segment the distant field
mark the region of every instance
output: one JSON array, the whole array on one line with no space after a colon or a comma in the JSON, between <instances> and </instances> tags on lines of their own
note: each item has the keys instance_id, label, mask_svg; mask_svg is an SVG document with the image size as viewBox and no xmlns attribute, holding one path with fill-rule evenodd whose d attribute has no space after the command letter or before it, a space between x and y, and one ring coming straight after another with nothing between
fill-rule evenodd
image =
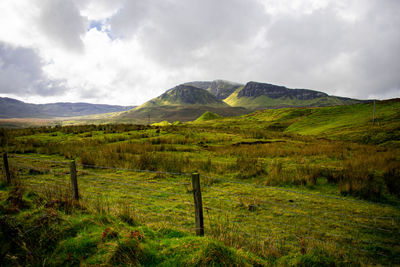
<instances>
[{"instance_id":1,"label":"distant field","mask_svg":"<svg viewBox=\"0 0 400 267\"><path fill-rule=\"evenodd\" d=\"M213 116L208 120L169 126L155 126L120 124L30 128L1 131L2 148L8 151L13 174L19 177L22 183L45 193L58 188L69 188L69 171L68 160L75 159L78 164L78 180L83 200L97 211L115 213L120 206L132 209L138 221L154 228L171 227L187 233L194 233L193 199L189 173L196 171L200 173L203 190L206 235L229 246L250 251L270 264L290 264L305 255L315 262L346 264L400 264L400 172L399 125L399 102L377 103L375 124L371 122L372 104L336 107L267 110L232 118L220 118Z\"/></svg>"},{"instance_id":2,"label":"distant field","mask_svg":"<svg viewBox=\"0 0 400 267\"><path fill-rule=\"evenodd\" d=\"M58 122L57 121L53 119L48 119L28 118L13 118L9 119L0 119L0 127L7 128L15 128L28 127L49 126L54 125Z\"/></svg>"}]
</instances>

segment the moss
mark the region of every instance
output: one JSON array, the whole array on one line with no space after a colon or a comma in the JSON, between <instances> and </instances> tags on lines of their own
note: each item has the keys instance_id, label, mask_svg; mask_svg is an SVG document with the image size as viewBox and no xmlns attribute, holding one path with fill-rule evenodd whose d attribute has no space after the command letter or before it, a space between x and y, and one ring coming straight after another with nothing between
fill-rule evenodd
<instances>
[{"instance_id":1,"label":"moss","mask_svg":"<svg viewBox=\"0 0 400 267\"><path fill-rule=\"evenodd\" d=\"M86 233L82 233L77 236L72 238L69 238L60 242L54 252L52 257L49 259L49 263L56 266L67 265L73 266L74 265L79 265L82 261L96 253L97 249L97 245L99 241L101 233L98 237L96 233L92 234Z\"/></svg>"},{"instance_id":2,"label":"moss","mask_svg":"<svg viewBox=\"0 0 400 267\"><path fill-rule=\"evenodd\" d=\"M288 266L320 267L327 266L332 267L337 265L334 260L328 255L322 251L318 249L315 249L310 252L306 254L292 254L282 257L278 260L277 265ZM340 263L337 264L341 265Z\"/></svg>"},{"instance_id":3,"label":"moss","mask_svg":"<svg viewBox=\"0 0 400 267\"><path fill-rule=\"evenodd\" d=\"M226 247L220 244L214 243L210 243L204 250L198 260L198 262L194 265L199 266L227 266L240 265L244 263L240 261L239 261L235 254L234 254L232 249Z\"/></svg>"},{"instance_id":4,"label":"moss","mask_svg":"<svg viewBox=\"0 0 400 267\"><path fill-rule=\"evenodd\" d=\"M114 253L111 257L108 262L110 265L121 266L135 266L139 265L150 266L155 266L159 264L163 259L161 255L160 255L146 243L143 243L139 240L134 238L132 239L125 240L119 243Z\"/></svg>"}]
</instances>

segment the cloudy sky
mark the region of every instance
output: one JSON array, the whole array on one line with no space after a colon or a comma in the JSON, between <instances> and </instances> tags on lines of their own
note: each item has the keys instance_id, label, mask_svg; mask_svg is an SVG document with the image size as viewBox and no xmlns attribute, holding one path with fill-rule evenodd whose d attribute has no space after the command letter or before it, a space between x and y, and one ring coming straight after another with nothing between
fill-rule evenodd
<instances>
[{"instance_id":1,"label":"cloudy sky","mask_svg":"<svg viewBox=\"0 0 400 267\"><path fill-rule=\"evenodd\" d=\"M141 104L178 84L189 81L223 79L239 82L256 81L284 85L290 88L306 88L323 91L330 94L364 99L373 98L386 99L400 96L400 0L126 0L0 0L0 96L13 97L27 102L40 103L67 101L134 105Z\"/></svg>"}]
</instances>

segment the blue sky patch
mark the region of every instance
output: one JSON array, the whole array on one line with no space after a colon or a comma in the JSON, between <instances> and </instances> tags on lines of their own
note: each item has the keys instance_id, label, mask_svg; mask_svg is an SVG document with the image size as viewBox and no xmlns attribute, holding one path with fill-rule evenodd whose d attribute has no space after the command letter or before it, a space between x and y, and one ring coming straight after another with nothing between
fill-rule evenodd
<instances>
[{"instance_id":1,"label":"blue sky patch","mask_svg":"<svg viewBox=\"0 0 400 267\"><path fill-rule=\"evenodd\" d=\"M99 31L102 31L102 27L104 24L104 22L102 21L97 21L94 20L90 21L90 24L88 30L93 29L91 28L95 28Z\"/></svg>"}]
</instances>

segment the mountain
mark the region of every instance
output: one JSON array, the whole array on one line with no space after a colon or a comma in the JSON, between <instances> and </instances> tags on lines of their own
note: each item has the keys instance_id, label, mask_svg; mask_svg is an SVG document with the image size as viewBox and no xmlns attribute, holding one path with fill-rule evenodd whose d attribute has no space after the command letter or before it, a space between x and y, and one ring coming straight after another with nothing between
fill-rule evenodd
<instances>
[{"instance_id":1,"label":"mountain","mask_svg":"<svg viewBox=\"0 0 400 267\"><path fill-rule=\"evenodd\" d=\"M33 104L27 103L11 98L4 98L0 97L0 118L42 118L65 117L79 116L105 113L126 111L134 107L128 106L107 105L101 104L75 103L62 103L40 104Z\"/></svg>"},{"instance_id":2,"label":"mountain","mask_svg":"<svg viewBox=\"0 0 400 267\"><path fill-rule=\"evenodd\" d=\"M246 109L241 107L231 107L227 104L206 90L201 88L186 84L182 84L168 90L160 96L153 99L134 109L121 113L117 118L124 121L128 120L132 122L143 123L166 121L190 121L196 119L208 110L221 116L236 116L245 114L251 112Z\"/></svg>"},{"instance_id":3,"label":"mountain","mask_svg":"<svg viewBox=\"0 0 400 267\"><path fill-rule=\"evenodd\" d=\"M271 84L254 82L249 82L243 87L239 87L228 97L224 101L231 106L237 107L239 106L254 109L272 108L291 107L318 107L323 106L344 105L362 103L363 101L354 99L332 96L322 92L306 89L291 89L281 86Z\"/></svg>"},{"instance_id":4,"label":"mountain","mask_svg":"<svg viewBox=\"0 0 400 267\"><path fill-rule=\"evenodd\" d=\"M148 107L163 106L170 106L197 105L219 107L228 107L228 105L209 92L203 89L189 85L182 84L175 87L167 91L161 95L147 102L138 108Z\"/></svg>"},{"instance_id":5,"label":"mountain","mask_svg":"<svg viewBox=\"0 0 400 267\"><path fill-rule=\"evenodd\" d=\"M243 84L222 80L215 80L213 81L197 81L185 83L185 85L189 85L200 88L206 90L218 98L218 99L223 100L230 96L234 91L243 86Z\"/></svg>"},{"instance_id":6,"label":"mountain","mask_svg":"<svg viewBox=\"0 0 400 267\"><path fill-rule=\"evenodd\" d=\"M0 118L42 118L67 117L99 114L104 117L104 122L111 119L116 121L138 123L144 123L164 121L190 121L196 119L207 111L217 114L224 117L248 114L251 110L290 107L314 107L357 104L365 101L328 95L322 92L305 89L291 89L281 86L266 83L250 82L244 85L239 83L221 80L213 81L197 81L185 83L174 87L136 108L130 107L76 103L31 104L8 98L0 98ZM121 114L111 114L111 117L103 113L111 113L114 112L121 112Z\"/></svg>"},{"instance_id":7,"label":"mountain","mask_svg":"<svg viewBox=\"0 0 400 267\"><path fill-rule=\"evenodd\" d=\"M223 117L230 116L235 116L249 113L252 110L273 108L294 107L316 107L342 105L347 105L365 102L365 101L328 95L322 92L306 89L291 89L281 86L271 84L254 82L249 82L245 85L228 81L218 80L212 81L195 81L182 84L168 90L160 96L155 98L132 110L123 113L118 116L118 119L128 120L129 119L141 123L145 123L163 121L188 121L195 120L205 112L211 112Z\"/></svg>"}]
</instances>

